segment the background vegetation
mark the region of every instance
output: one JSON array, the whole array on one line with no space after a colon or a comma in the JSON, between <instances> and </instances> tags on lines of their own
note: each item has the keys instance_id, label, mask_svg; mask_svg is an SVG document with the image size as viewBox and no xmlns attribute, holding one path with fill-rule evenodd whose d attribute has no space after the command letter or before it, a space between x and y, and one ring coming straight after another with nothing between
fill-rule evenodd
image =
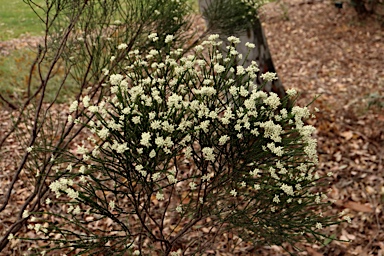
<instances>
[{"instance_id":1,"label":"background vegetation","mask_svg":"<svg viewBox=\"0 0 384 256\"><path fill-rule=\"evenodd\" d=\"M38 19L35 13L31 10L29 6L21 0L14 1L0 0L0 31L3 31L0 34L0 41L8 40L13 38L17 38L23 35L43 35L42 24ZM38 0L37 3L44 3L44 0Z\"/></svg>"}]
</instances>

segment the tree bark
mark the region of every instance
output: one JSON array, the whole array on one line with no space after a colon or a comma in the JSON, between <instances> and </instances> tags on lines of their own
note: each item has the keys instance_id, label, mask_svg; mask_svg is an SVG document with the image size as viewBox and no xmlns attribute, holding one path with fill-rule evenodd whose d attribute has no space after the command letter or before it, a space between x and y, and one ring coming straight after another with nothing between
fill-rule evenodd
<instances>
[{"instance_id":1,"label":"tree bark","mask_svg":"<svg viewBox=\"0 0 384 256\"><path fill-rule=\"evenodd\" d=\"M363 0L352 0L351 3L354 7L354 8L356 11L358 15L363 16L368 15L366 14L372 13L366 8L365 4L365 1Z\"/></svg>"},{"instance_id":2,"label":"tree bark","mask_svg":"<svg viewBox=\"0 0 384 256\"><path fill-rule=\"evenodd\" d=\"M257 84L261 84L260 75L266 72L276 72L264 32L260 21L258 17L254 17L251 21L244 16L244 20L236 16L236 21L234 24L230 24L233 19L227 18L225 13L221 15L225 16L221 18L217 17L221 10L215 11L214 8L222 8L221 4L225 4L225 1L221 0L199 0L199 4L200 10L206 22L208 30L212 33L216 33L220 35L221 40L223 40L223 47L227 46L226 39L229 36L237 36L241 41L236 50L244 56L249 55L247 60L244 65L247 66L254 60L258 63L260 70L258 78L256 82ZM275 80L274 82L265 84L264 90L268 92L274 92L278 94L280 98L285 97L285 90L280 80ZM245 45L246 42L254 43L256 47L248 53L249 49ZM217 24L220 22L228 22L229 24ZM242 4L239 0L237 4ZM238 26L242 23L241 28Z\"/></svg>"}]
</instances>

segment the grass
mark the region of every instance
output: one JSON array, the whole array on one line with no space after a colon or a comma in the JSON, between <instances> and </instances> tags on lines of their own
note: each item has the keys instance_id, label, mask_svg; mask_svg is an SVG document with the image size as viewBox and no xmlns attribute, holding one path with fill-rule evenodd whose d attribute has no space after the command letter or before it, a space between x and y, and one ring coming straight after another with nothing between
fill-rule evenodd
<instances>
[{"instance_id":1,"label":"grass","mask_svg":"<svg viewBox=\"0 0 384 256\"><path fill-rule=\"evenodd\" d=\"M43 31L42 23L36 15L27 4L20 0L8 1L10 0L0 0L0 31L3 31L0 34L0 41L3 41L19 37L26 34L33 35L42 35ZM38 0L37 3L45 3L41 0Z\"/></svg>"},{"instance_id":2,"label":"grass","mask_svg":"<svg viewBox=\"0 0 384 256\"><path fill-rule=\"evenodd\" d=\"M27 84L30 67L36 57L36 53L28 47L23 49L11 51L9 55L0 55L0 94L5 98L9 100L18 102L23 100L27 95ZM32 10L29 5L22 0L8 1L10 0L0 0L0 32L0 42L16 38L18 38L23 35L30 35L34 36L43 35L43 24ZM63 102L68 101L68 97L72 97L76 91L76 86L74 81L69 80L67 86L64 91L60 96L58 102ZM56 89L60 81L60 72L55 79L50 81L49 85ZM189 0L194 12L198 12L198 0ZM47 98L48 102L54 98L56 90L47 90ZM36 78L32 88L35 88L39 85ZM44 4L45 0L34 0L39 4ZM4 104L0 99L0 106Z\"/></svg>"},{"instance_id":3,"label":"grass","mask_svg":"<svg viewBox=\"0 0 384 256\"><path fill-rule=\"evenodd\" d=\"M25 48L16 51L12 51L8 56L0 56L0 94L5 98L13 102L22 102L27 96L28 83L29 71L37 53L29 48ZM49 81L46 93L46 101L51 102L54 98L58 87L64 74L64 69L59 69L58 73ZM57 102L60 103L68 102L68 97L74 96L78 89L78 85L72 78L68 78L64 86L63 91L59 97ZM40 85L36 68L33 73L33 77L31 86L32 92ZM44 71L44 64L43 66L43 73ZM45 67L46 70L49 67ZM4 102L0 102L1 105Z\"/></svg>"},{"instance_id":4,"label":"grass","mask_svg":"<svg viewBox=\"0 0 384 256\"><path fill-rule=\"evenodd\" d=\"M22 0L16 0L12 1L6 0L0 0L0 31L3 31L0 34L0 41L11 40L9 39L17 38L23 35L43 35L43 30L42 23L36 15L32 10L29 5ZM197 0L189 0L189 1L195 12L198 12L198 4ZM44 0L38 0L34 2L41 4L44 4Z\"/></svg>"}]
</instances>

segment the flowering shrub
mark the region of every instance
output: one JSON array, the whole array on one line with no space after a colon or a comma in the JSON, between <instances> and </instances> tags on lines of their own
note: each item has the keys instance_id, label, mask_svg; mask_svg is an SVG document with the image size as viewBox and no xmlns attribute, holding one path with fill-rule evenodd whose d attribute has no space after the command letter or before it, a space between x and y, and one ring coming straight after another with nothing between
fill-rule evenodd
<instances>
[{"instance_id":1,"label":"flowering shrub","mask_svg":"<svg viewBox=\"0 0 384 256\"><path fill-rule=\"evenodd\" d=\"M236 50L237 38L229 37L228 51L222 54L218 35L211 35L208 40L195 47L193 55L184 54L182 49L149 49L146 53L135 50L127 53L122 74L110 74L108 83L109 93L100 104L94 105L86 94L80 102L74 102L70 108L71 112L84 107L86 115L75 123L84 123L92 134L76 151L81 157L56 173L56 180L49 185L62 208L43 213L40 220L36 214L29 227L39 233L47 242L46 250L70 253L99 253L103 255L177 255L200 252L212 247L218 234L228 231L234 232L244 241L258 245L271 244L294 243L303 239L313 242L323 237L322 228L337 223L336 218L323 216L319 210L325 205L326 195L312 190L320 185L321 178L314 172L317 163L316 140L311 136L316 129L303 121L312 116L308 108L296 106L286 108L288 101L294 101L296 93L293 89L286 92L290 97L280 100L274 92L268 94L253 82L259 70L255 62L246 67L242 66L242 58ZM48 214L66 220L59 224L41 225ZM266 82L277 78L271 72L261 75ZM173 37L169 35L164 39L168 46L172 44ZM107 230L98 228L102 219L107 225ZM150 34L148 40L158 40L157 34ZM47 205L53 203L53 198L46 201ZM124 44L117 48L124 51ZM191 236L197 233L201 236Z\"/></svg>"}]
</instances>

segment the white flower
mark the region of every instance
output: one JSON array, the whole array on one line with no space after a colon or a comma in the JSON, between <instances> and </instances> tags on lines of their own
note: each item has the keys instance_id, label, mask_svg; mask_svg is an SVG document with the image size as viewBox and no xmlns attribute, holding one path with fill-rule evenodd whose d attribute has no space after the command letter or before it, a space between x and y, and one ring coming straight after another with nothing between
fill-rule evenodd
<instances>
[{"instance_id":1,"label":"white flower","mask_svg":"<svg viewBox=\"0 0 384 256\"><path fill-rule=\"evenodd\" d=\"M255 109L256 105L254 100L252 99L247 99L244 101L244 105L247 109L251 110Z\"/></svg>"},{"instance_id":2,"label":"white flower","mask_svg":"<svg viewBox=\"0 0 384 256\"><path fill-rule=\"evenodd\" d=\"M210 96L214 95L217 92L215 88L208 86L204 86L199 89L195 89L192 91L196 94L198 94Z\"/></svg>"},{"instance_id":3,"label":"white flower","mask_svg":"<svg viewBox=\"0 0 384 256\"><path fill-rule=\"evenodd\" d=\"M82 101L85 108L86 106L86 109L89 105L90 101L90 97L87 95L85 96L84 97Z\"/></svg>"},{"instance_id":4,"label":"white flower","mask_svg":"<svg viewBox=\"0 0 384 256\"><path fill-rule=\"evenodd\" d=\"M238 67L237 65L236 71L236 75L242 75L246 72L245 71L244 67L239 65Z\"/></svg>"},{"instance_id":5,"label":"white flower","mask_svg":"<svg viewBox=\"0 0 384 256\"><path fill-rule=\"evenodd\" d=\"M179 249L178 251L174 251L170 253L170 256L180 256L181 254L181 250Z\"/></svg>"},{"instance_id":6,"label":"white flower","mask_svg":"<svg viewBox=\"0 0 384 256\"><path fill-rule=\"evenodd\" d=\"M165 141L163 137L161 136L157 137L156 136L155 143L158 147L164 147L165 143Z\"/></svg>"},{"instance_id":7,"label":"white flower","mask_svg":"<svg viewBox=\"0 0 384 256\"><path fill-rule=\"evenodd\" d=\"M209 41L213 41L219 38L219 35L217 34L213 34L209 36L208 39Z\"/></svg>"},{"instance_id":8,"label":"white flower","mask_svg":"<svg viewBox=\"0 0 384 256\"><path fill-rule=\"evenodd\" d=\"M349 223L351 223L351 218L348 216L344 216L343 219L347 221Z\"/></svg>"},{"instance_id":9,"label":"white flower","mask_svg":"<svg viewBox=\"0 0 384 256\"><path fill-rule=\"evenodd\" d=\"M200 60L197 60L196 62L199 66L204 67L206 65L206 61L202 60L198 59Z\"/></svg>"},{"instance_id":10,"label":"white flower","mask_svg":"<svg viewBox=\"0 0 384 256\"><path fill-rule=\"evenodd\" d=\"M88 110L92 113L94 113L98 112L98 106L89 106Z\"/></svg>"},{"instance_id":11,"label":"white flower","mask_svg":"<svg viewBox=\"0 0 384 256\"><path fill-rule=\"evenodd\" d=\"M159 120L153 120L150 125L151 125L151 128L155 130L158 129L159 129L163 126L160 125L163 123Z\"/></svg>"},{"instance_id":12,"label":"white flower","mask_svg":"<svg viewBox=\"0 0 384 256\"><path fill-rule=\"evenodd\" d=\"M236 96L238 93L238 88L235 86L231 86L229 89L230 94L233 94L231 95Z\"/></svg>"},{"instance_id":13,"label":"white flower","mask_svg":"<svg viewBox=\"0 0 384 256\"><path fill-rule=\"evenodd\" d=\"M190 181L189 186L191 190L195 190L196 188L196 183L192 182L191 183Z\"/></svg>"},{"instance_id":14,"label":"white flower","mask_svg":"<svg viewBox=\"0 0 384 256\"><path fill-rule=\"evenodd\" d=\"M190 147L186 148L185 152L184 153L184 154L186 158L190 158L192 155L192 150Z\"/></svg>"},{"instance_id":15,"label":"white flower","mask_svg":"<svg viewBox=\"0 0 384 256\"><path fill-rule=\"evenodd\" d=\"M156 197L156 199L160 201L160 200L164 200L164 196L161 192L157 192Z\"/></svg>"},{"instance_id":16,"label":"white flower","mask_svg":"<svg viewBox=\"0 0 384 256\"><path fill-rule=\"evenodd\" d=\"M24 210L22 216L24 218L28 218L30 215L28 210Z\"/></svg>"},{"instance_id":17,"label":"white flower","mask_svg":"<svg viewBox=\"0 0 384 256\"><path fill-rule=\"evenodd\" d=\"M227 135L224 135L220 137L219 141L219 145L223 145L231 138Z\"/></svg>"},{"instance_id":18,"label":"white flower","mask_svg":"<svg viewBox=\"0 0 384 256\"><path fill-rule=\"evenodd\" d=\"M182 211L182 207L183 206L179 205L176 207L176 211L179 213L183 212Z\"/></svg>"},{"instance_id":19,"label":"white flower","mask_svg":"<svg viewBox=\"0 0 384 256\"><path fill-rule=\"evenodd\" d=\"M105 128L101 129L101 130L97 132L97 135L103 140L104 140L108 137L109 133L109 130L106 128Z\"/></svg>"},{"instance_id":20,"label":"white flower","mask_svg":"<svg viewBox=\"0 0 384 256\"><path fill-rule=\"evenodd\" d=\"M154 182L155 181L159 179L161 175L160 173L154 173L151 178Z\"/></svg>"},{"instance_id":21,"label":"white flower","mask_svg":"<svg viewBox=\"0 0 384 256\"><path fill-rule=\"evenodd\" d=\"M27 152L29 153L33 150L33 146L31 146L27 148Z\"/></svg>"},{"instance_id":22,"label":"white flower","mask_svg":"<svg viewBox=\"0 0 384 256\"><path fill-rule=\"evenodd\" d=\"M230 194L235 197L237 196L237 192L236 189L234 189L230 191Z\"/></svg>"},{"instance_id":23,"label":"white flower","mask_svg":"<svg viewBox=\"0 0 384 256\"><path fill-rule=\"evenodd\" d=\"M76 100L73 102L72 103L69 108L69 112L71 113L75 111L76 110L77 110L78 105L78 101Z\"/></svg>"},{"instance_id":24,"label":"white flower","mask_svg":"<svg viewBox=\"0 0 384 256\"><path fill-rule=\"evenodd\" d=\"M142 133L141 137L140 144L144 146L149 147L151 146L150 139L151 141L151 134L149 132L145 132L143 133Z\"/></svg>"},{"instance_id":25,"label":"white flower","mask_svg":"<svg viewBox=\"0 0 384 256\"><path fill-rule=\"evenodd\" d=\"M255 48L255 44L247 42L246 41L245 46L250 49L251 49Z\"/></svg>"},{"instance_id":26,"label":"white flower","mask_svg":"<svg viewBox=\"0 0 384 256\"><path fill-rule=\"evenodd\" d=\"M154 42L158 40L157 33L152 33L147 37Z\"/></svg>"},{"instance_id":27,"label":"white flower","mask_svg":"<svg viewBox=\"0 0 384 256\"><path fill-rule=\"evenodd\" d=\"M170 122L166 121L163 121L162 124L162 128L163 130L171 133L173 132L175 128L174 129L174 125L168 123Z\"/></svg>"},{"instance_id":28,"label":"white flower","mask_svg":"<svg viewBox=\"0 0 384 256\"><path fill-rule=\"evenodd\" d=\"M292 97L296 95L297 93L298 92L294 89L288 89L286 92L288 96Z\"/></svg>"},{"instance_id":29,"label":"white flower","mask_svg":"<svg viewBox=\"0 0 384 256\"><path fill-rule=\"evenodd\" d=\"M123 43L117 46L119 47L116 48L120 49L118 50L125 49L129 46L127 44Z\"/></svg>"},{"instance_id":30,"label":"white flower","mask_svg":"<svg viewBox=\"0 0 384 256\"><path fill-rule=\"evenodd\" d=\"M221 65L218 63L217 62L214 66L214 68L215 72L219 74L225 71L225 67Z\"/></svg>"},{"instance_id":31,"label":"white flower","mask_svg":"<svg viewBox=\"0 0 384 256\"><path fill-rule=\"evenodd\" d=\"M322 229L322 224L318 222L316 224L316 228L318 229Z\"/></svg>"},{"instance_id":32,"label":"white flower","mask_svg":"<svg viewBox=\"0 0 384 256\"><path fill-rule=\"evenodd\" d=\"M116 146L115 149L118 154L119 154L123 153L129 149L127 145L127 142L122 143L120 144L116 142Z\"/></svg>"},{"instance_id":33,"label":"white flower","mask_svg":"<svg viewBox=\"0 0 384 256\"><path fill-rule=\"evenodd\" d=\"M165 43L167 43L171 42L174 38L174 36L172 35L167 35L165 39Z\"/></svg>"},{"instance_id":34,"label":"white flower","mask_svg":"<svg viewBox=\"0 0 384 256\"><path fill-rule=\"evenodd\" d=\"M279 196L277 195L275 195L273 199L274 204L275 203L279 203L280 201Z\"/></svg>"},{"instance_id":35,"label":"white flower","mask_svg":"<svg viewBox=\"0 0 384 256\"><path fill-rule=\"evenodd\" d=\"M202 149L203 156L204 156L206 160L214 162L213 161L215 160L215 156L213 152L214 151L213 148L206 147Z\"/></svg>"},{"instance_id":36,"label":"white flower","mask_svg":"<svg viewBox=\"0 0 384 256\"><path fill-rule=\"evenodd\" d=\"M249 93L249 92L244 86L240 86L240 90L239 93L242 97L246 97Z\"/></svg>"},{"instance_id":37,"label":"white flower","mask_svg":"<svg viewBox=\"0 0 384 256\"><path fill-rule=\"evenodd\" d=\"M260 124L260 128L264 128L264 137L266 138L270 138L275 142L281 142L281 136L280 136L282 132L283 131L281 126L278 124L274 124L273 121L270 120Z\"/></svg>"},{"instance_id":38,"label":"white flower","mask_svg":"<svg viewBox=\"0 0 384 256\"><path fill-rule=\"evenodd\" d=\"M262 73L261 78L266 81L271 82L274 80L277 80L278 79L276 75L276 73L271 72L267 72L263 74Z\"/></svg>"},{"instance_id":39,"label":"white flower","mask_svg":"<svg viewBox=\"0 0 384 256\"><path fill-rule=\"evenodd\" d=\"M150 158L154 158L156 155L156 151L153 149L152 149L149 155Z\"/></svg>"},{"instance_id":40,"label":"white flower","mask_svg":"<svg viewBox=\"0 0 384 256\"><path fill-rule=\"evenodd\" d=\"M282 184L281 189L288 195L293 196L294 194L293 187L285 184Z\"/></svg>"},{"instance_id":41,"label":"white flower","mask_svg":"<svg viewBox=\"0 0 384 256\"><path fill-rule=\"evenodd\" d=\"M208 130L210 122L209 120L204 120L206 121L201 122L199 126L200 130L201 128L206 134L208 131Z\"/></svg>"},{"instance_id":42,"label":"white flower","mask_svg":"<svg viewBox=\"0 0 384 256\"><path fill-rule=\"evenodd\" d=\"M114 74L110 76L110 81L111 85L119 85L120 83L123 79L124 78L123 75L119 74Z\"/></svg>"},{"instance_id":43,"label":"white flower","mask_svg":"<svg viewBox=\"0 0 384 256\"><path fill-rule=\"evenodd\" d=\"M150 120L152 120L156 117L156 113L152 111L152 112L149 113L148 116Z\"/></svg>"},{"instance_id":44,"label":"white flower","mask_svg":"<svg viewBox=\"0 0 384 256\"><path fill-rule=\"evenodd\" d=\"M211 179L210 175L208 174L206 174L201 177L201 178L203 182L208 181Z\"/></svg>"},{"instance_id":45,"label":"white flower","mask_svg":"<svg viewBox=\"0 0 384 256\"><path fill-rule=\"evenodd\" d=\"M298 106L294 106L292 109L292 113L295 117L295 123L297 128L299 128L303 126L304 122L301 120L308 118L310 116L310 112L307 107L303 107L303 108Z\"/></svg>"},{"instance_id":46,"label":"white flower","mask_svg":"<svg viewBox=\"0 0 384 256\"><path fill-rule=\"evenodd\" d=\"M52 202L50 198L47 198L45 201L46 204L48 205Z\"/></svg>"},{"instance_id":47,"label":"white flower","mask_svg":"<svg viewBox=\"0 0 384 256\"><path fill-rule=\"evenodd\" d=\"M229 42L234 43L232 44L236 44L240 43L240 39L234 36L231 36L227 38Z\"/></svg>"},{"instance_id":48,"label":"white flower","mask_svg":"<svg viewBox=\"0 0 384 256\"><path fill-rule=\"evenodd\" d=\"M264 99L263 102L268 105L274 110L278 108L277 107L282 103L280 103L280 99L276 93L271 92L269 96L267 97L269 98Z\"/></svg>"},{"instance_id":49,"label":"white flower","mask_svg":"<svg viewBox=\"0 0 384 256\"><path fill-rule=\"evenodd\" d=\"M115 207L115 202L116 201L113 200L109 201L109 207L111 211L113 211Z\"/></svg>"},{"instance_id":50,"label":"white flower","mask_svg":"<svg viewBox=\"0 0 384 256\"><path fill-rule=\"evenodd\" d=\"M69 188L67 188L65 192L66 192L69 197L73 199L77 199L79 196L79 192L74 190L75 189Z\"/></svg>"},{"instance_id":51,"label":"white flower","mask_svg":"<svg viewBox=\"0 0 384 256\"><path fill-rule=\"evenodd\" d=\"M180 109L182 106L181 101L182 103L182 96L178 95L174 93L170 96L169 97L167 103L168 107L171 108L174 106L176 109Z\"/></svg>"},{"instance_id":52,"label":"white flower","mask_svg":"<svg viewBox=\"0 0 384 256\"><path fill-rule=\"evenodd\" d=\"M173 175L171 174L167 175L167 176L169 183L170 184L174 184L178 182L177 178Z\"/></svg>"},{"instance_id":53,"label":"white flower","mask_svg":"<svg viewBox=\"0 0 384 256\"><path fill-rule=\"evenodd\" d=\"M87 148L86 148L83 146L78 146L77 149L77 153L80 154L86 154L87 152Z\"/></svg>"},{"instance_id":54,"label":"white flower","mask_svg":"<svg viewBox=\"0 0 384 256\"><path fill-rule=\"evenodd\" d=\"M249 172L250 175L255 177L261 172L260 169L256 168L254 170Z\"/></svg>"},{"instance_id":55,"label":"white flower","mask_svg":"<svg viewBox=\"0 0 384 256\"><path fill-rule=\"evenodd\" d=\"M142 121L140 119L142 118L139 116L135 116L133 118L132 116L132 121L134 124L138 124Z\"/></svg>"},{"instance_id":56,"label":"white flower","mask_svg":"<svg viewBox=\"0 0 384 256\"><path fill-rule=\"evenodd\" d=\"M109 74L109 70L107 68L103 68L102 71L105 76L107 76Z\"/></svg>"},{"instance_id":57,"label":"white flower","mask_svg":"<svg viewBox=\"0 0 384 256\"><path fill-rule=\"evenodd\" d=\"M169 148L173 146L174 144L171 137L168 136L164 141L164 146Z\"/></svg>"},{"instance_id":58,"label":"white flower","mask_svg":"<svg viewBox=\"0 0 384 256\"><path fill-rule=\"evenodd\" d=\"M76 215L80 214L81 210L81 208L77 205L74 209L72 213Z\"/></svg>"},{"instance_id":59,"label":"white flower","mask_svg":"<svg viewBox=\"0 0 384 256\"><path fill-rule=\"evenodd\" d=\"M196 52L202 52L203 49L204 51L204 47L201 45L196 46L194 49Z\"/></svg>"}]
</instances>

